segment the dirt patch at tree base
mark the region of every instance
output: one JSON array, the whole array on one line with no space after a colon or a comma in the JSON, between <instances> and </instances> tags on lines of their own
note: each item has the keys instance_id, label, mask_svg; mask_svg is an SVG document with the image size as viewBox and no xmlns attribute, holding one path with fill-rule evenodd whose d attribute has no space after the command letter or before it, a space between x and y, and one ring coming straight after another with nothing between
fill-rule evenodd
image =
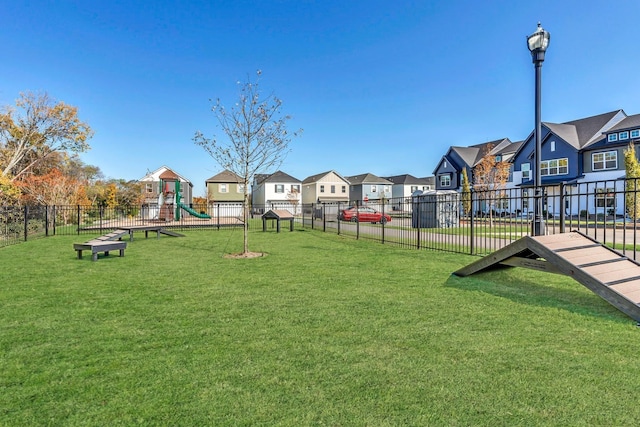
<instances>
[{"instance_id":1,"label":"dirt patch at tree base","mask_svg":"<svg viewBox=\"0 0 640 427\"><path fill-rule=\"evenodd\" d=\"M266 256L266 253L258 252L246 252L248 253L227 254L223 257L225 258L236 259L246 259L257 258Z\"/></svg>"}]
</instances>

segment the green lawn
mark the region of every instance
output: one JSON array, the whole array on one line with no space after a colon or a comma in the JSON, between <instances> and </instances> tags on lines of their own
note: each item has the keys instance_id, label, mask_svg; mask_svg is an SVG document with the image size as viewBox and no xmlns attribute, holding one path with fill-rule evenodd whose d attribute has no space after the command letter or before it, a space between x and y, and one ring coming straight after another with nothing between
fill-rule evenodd
<instances>
[{"instance_id":1,"label":"green lawn","mask_svg":"<svg viewBox=\"0 0 640 427\"><path fill-rule=\"evenodd\" d=\"M210 425L476 426L517 425L637 425L640 415L637 394L640 371L640 331L633 321L569 278L521 269L508 269L465 278L452 277L450 273L476 259L470 256L405 249L313 231L250 233L250 248L268 255L254 260L222 258L241 247L242 230L186 232L183 238L136 236L123 257L77 260L71 244L89 239L91 235L53 237L0 248L0 425L89 425L100 426L131 425L201 426Z\"/></svg>"}]
</instances>

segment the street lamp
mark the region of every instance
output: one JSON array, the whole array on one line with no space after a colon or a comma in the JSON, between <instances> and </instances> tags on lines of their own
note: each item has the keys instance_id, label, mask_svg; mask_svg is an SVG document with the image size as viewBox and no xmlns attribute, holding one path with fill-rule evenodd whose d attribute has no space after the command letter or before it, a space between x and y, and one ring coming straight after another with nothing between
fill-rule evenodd
<instances>
[{"instance_id":1,"label":"street lamp","mask_svg":"<svg viewBox=\"0 0 640 427\"><path fill-rule=\"evenodd\" d=\"M540 23L538 23L538 28L533 34L527 37L528 48L531 53L533 62L535 66L535 167L534 218L532 234L538 236L545 234L545 223L543 217L543 202L541 180L541 75L541 68L550 40L550 33L546 31L542 28Z\"/></svg>"}]
</instances>

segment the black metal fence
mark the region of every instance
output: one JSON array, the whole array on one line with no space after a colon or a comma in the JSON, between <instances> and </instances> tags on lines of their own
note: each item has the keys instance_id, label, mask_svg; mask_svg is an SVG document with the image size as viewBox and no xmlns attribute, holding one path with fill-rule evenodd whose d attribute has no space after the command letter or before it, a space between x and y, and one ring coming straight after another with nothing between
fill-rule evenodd
<instances>
[{"instance_id":1,"label":"black metal fence","mask_svg":"<svg viewBox=\"0 0 640 427\"><path fill-rule=\"evenodd\" d=\"M349 237L420 249L429 249L477 255L490 253L526 235L531 234L534 202L533 188L523 186L500 190L475 191L467 195L452 191L416 193L409 197L352 202L300 204L285 202L251 206L248 224L250 230L261 230L267 224L267 231L276 229L274 221L269 219L263 224L262 215L270 209L287 210L295 217L296 227L310 228ZM52 206L0 207L0 247L43 236L80 234L102 234L118 228L157 224L167 228L214 230L229 227L243 227L242 203L216 203L205 206L192 206L185 209L170 205L157 206L148 205L132 208L93 206ZM640 215L640 181L623 179L578 183L560 183L543 187L543 214L547 235L578 230L636 259L639 220L634 219Z\"/></svg>"}]
</instances>

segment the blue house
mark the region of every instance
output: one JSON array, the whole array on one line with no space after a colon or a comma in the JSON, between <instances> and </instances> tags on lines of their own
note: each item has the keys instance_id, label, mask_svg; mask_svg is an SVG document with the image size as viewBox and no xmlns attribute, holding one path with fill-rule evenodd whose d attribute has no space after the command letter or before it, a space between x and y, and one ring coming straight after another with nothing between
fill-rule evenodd
<instances>
[{"instance_id":1,"label":"blue house","mask_svg":"<svg viewBox=\"0 0 640 427\"><path fill-rule=\"evenodd\" d=\"M540 166L541 184L546 187L547 195L552 196L557 194L561 182L577 188L581 182L600 180L615 179L624 174L624 165L617 161L621 156L621 146L614 150L607 150L607 133L616 127L627 117L621 109L611 112L558 124L543 121L541 128L541 145ZM511 211L520 210L526 214L533 206L533 186L535 182L535 135L532 131L512 158L512 181L510 186L521 190L521 206L510 206ZM562 209L571 214L577 214L578 206L588 207L590 203L571 203L570 197L564 207L553 204L546 205L544 209L553 214L557 214ZM607 167L618 172L612 175L601 174ZM607 165L605 158L610 160L615 157L616 162L612 161ZM597 173L593 173L594 165Z\"/></svg>"},{"instance_id":2,"label":"blue house","mask_svg":"<svg viewBox=\"0 0 640 427\"><path fill-rule=\"evenodd\" d=\"M483 157L489 153L498 156L502 160L508 160L516 151L520 144L518 143L514 144L507 138L497 140L488 142L467 147L452 146L442 158L434 171L436 190L460 190L462 186L462 171L466 169L470 183L473 183L473 169Z\"/></svg>"}]
</instances>

